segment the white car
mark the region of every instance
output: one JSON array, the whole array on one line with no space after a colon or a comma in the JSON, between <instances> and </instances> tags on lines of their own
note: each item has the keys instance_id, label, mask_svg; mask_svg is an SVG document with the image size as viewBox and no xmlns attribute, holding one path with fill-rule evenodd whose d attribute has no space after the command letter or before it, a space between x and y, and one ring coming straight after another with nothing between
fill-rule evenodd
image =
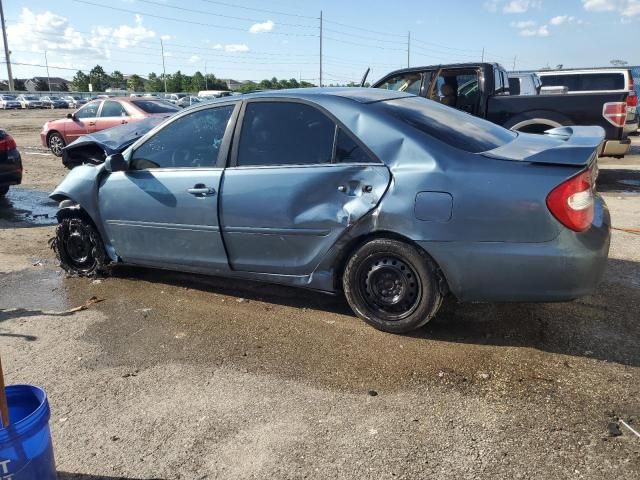
<instances>
[{"instance_id":1,"label":"white car","mask_svg":"<svg viewBox=\"0 0 640 480\"><path fill-rule=\"evenodd\" d=\"M5 109L19 109L23 107L20 102L16 100L16 97L12 95L0 95L0 108Z\"/></svg>"},{"instance_id":2,"label":"white car","mask_svg":"<svg viewBox=\"0 0 640 480\"><path fill-rule=\"evenodd\" d=\"M23 109L43 108L43 104L37 96L31 95L19 95L16 99L20 104Z\"/></svg>"}]
</instances>

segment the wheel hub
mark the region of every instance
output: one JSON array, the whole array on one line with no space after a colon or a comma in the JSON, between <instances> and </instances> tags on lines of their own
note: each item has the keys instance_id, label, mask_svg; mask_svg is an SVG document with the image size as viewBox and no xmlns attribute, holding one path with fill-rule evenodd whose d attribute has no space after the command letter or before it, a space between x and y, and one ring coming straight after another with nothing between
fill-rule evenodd
<instances>
[{"instance_id":1,"label":"wheel hub","mask_svg":"<svg viewBox=\"0 0 640 480\"><path fill-rule=\"evenodd\" d=\"M87 261L91 250L90 240L80 231L77 230L70 232L66 242L66 249L72 261L77 264L82 264Z\"/></svg>"},{"instance_id":2,"label":"wheel hub","mask_svg":"<svg viewBox=\"0 0 640 480\"><path fill-rule=\"evenodd\" d=\"M396 266L388 266L383 264L375 267L369 272L367 281L369 292L382 303L386 305L393 305L397 304L403 299L407 292L407 281L401 270Z\"/></svg>"},{"instance_id":3,"label":"wheel hub","mask_svg":"<svg viewBox=\"0 0 640 480\"><path fill-rule=\"evenodd\" d=\"M361 281L360 288L363 294L363 299L379 314L390 320L399 320L409 315L418 305L421 293L421 284L412 267L400 257L393 255L379 255L371 257L361 270Z\"/></svg>"}]
</instances>

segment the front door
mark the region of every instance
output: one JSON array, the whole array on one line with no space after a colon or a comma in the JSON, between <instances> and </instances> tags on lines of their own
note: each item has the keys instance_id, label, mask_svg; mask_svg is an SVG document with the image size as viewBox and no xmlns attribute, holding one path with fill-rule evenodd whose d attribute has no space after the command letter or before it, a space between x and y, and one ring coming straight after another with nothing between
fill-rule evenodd
<instances>
[{"instance_id":1,"label":"front door","mask_svg":"<svg viewBox=\"0 0 640 480\"><path fill-rule=\"evenodd\" d=\"M68 144L74 141L80 136L95 132L95 128L101 101L94 101L86 104L74 113L74 118L68 120L67 124L65 126L65 141Z\"/></svg>"},{"instance_id":2,"label":"front door","mask_svg":"<svg viewBox=\"0 0 640 480\"><path fill-rule=\"evenodd\" d=\"M225 172L221 188L220 220L231 267L235 270L292 275L309 275L342 233L377 205L389 183L390 175L386 166L373 157L361 143L317 108L308 104L286 101L255 101L246 103L240 135L235 139L232 164Z\"/></svg>"},{"instance_id":3,"label":"front door","mask_svg":"<svg viewBox=\"0 0 640 480\"><path fill-rule=\"evenodd\" d=\"M108 236L118 255L127 263L167 267L171 266L201 269L211 269L228 267L218 223L218 200L222 170L218 160L226 157L232 128L230 120L236 107L235 103L198 110L176 118L132 151L129 171L111 173L101 185L99 193L99 206Z\"/></svg>"}]
</instances>

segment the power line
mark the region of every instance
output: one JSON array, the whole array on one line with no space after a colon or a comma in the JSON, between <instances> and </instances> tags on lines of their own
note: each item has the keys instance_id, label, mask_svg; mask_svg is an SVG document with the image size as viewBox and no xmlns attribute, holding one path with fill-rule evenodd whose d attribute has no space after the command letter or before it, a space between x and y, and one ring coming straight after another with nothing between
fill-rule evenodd
<instances>
[{"instance_id":1,"label":"power line","mask_svg":"<svg viewBox=\"0 0 640 480\"><path fill-rule=\"evenodd\" d=\"M344 27L358 30L370 33L374 33L374 34L390 36L403 38L406 36L403 34L399 34L379 31L358 27L350 24L346 24L330 20L325 20L325 22L330 23Z\"/></svg>"},{"instance_id":2,"label":"power line","mask_svg":"<svg viewBox=\"0 0 640 480\"><path fill-rule=\"evenodd\" d=\"M183 11L214 16L219 17L243 21L253 22L254 23L263 21L263 19L256 19L244 17L239 17L228 15L215 13L207 11L171 5L166 3L158 2L151 0L137 0L140 2L158 6ZM278 22L278 25L301 28L316 28L308 25L293 24Z\"/></svg>"},{"instance_id":3,"label":"power line","mask_svg":"<svg viewBox=\"0 0 640 480\"><path fill-rule=\"evenodd\" d=\"M301 18L305 18L309 19L318 20L318 18L316 17L304 15L290 13L258 8L241 6L218 1L210 0L201 0L207 3L241 9L265 13Z\"/></svg>"},{"instance_id":4,"label":"power line","mask_svg":"<svg viewBox=\"0 0 640 480\"><path fill-rule=\"evenodd\" d=\"M172 18L141 11L128 9L95 3L84 0L71 0L74 2L112 10L133 14L142 15L153 18L169 21L201 26L212 28L216 28L247 32L245 28L213 24L183 19ZM300 37L318 37L318 35L277 32L264 32L273 35L293 36Z\"/></svg>"},{"instance_id":5,"label":"power line","mask_svg":"<svg viewBox=\"0 0 640 480\"><path fill-rule=\"evenodd\" d=\"M395 48L376 46L369 45L353 42L347 41L345 40L328 37L323 37L327 40L330 40L341 43L353 45L369 48L381 49L385 50L400 51L404 52L407 50L404 48Z\"/></svg>"}]
</instances>

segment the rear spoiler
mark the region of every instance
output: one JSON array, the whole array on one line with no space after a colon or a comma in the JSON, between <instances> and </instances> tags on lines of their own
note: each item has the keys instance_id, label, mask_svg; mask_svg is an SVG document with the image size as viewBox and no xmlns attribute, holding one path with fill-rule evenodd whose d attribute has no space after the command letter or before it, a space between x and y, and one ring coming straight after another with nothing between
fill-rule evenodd
<instances>
[{"instance_id":1,"label":"rear spoiler","mask_svg":"<svg viewBox=\"0 0 640 480\"><path fill-rule=\"evenodd\" d=\"M573 166L586 166L596 157L605 137L605 132L603 128L598 126L567 126L547 130L543 135L527 134L520 134L511 142L493 150L483 153L484 156L507 160L524 161L534 163Z\"/></svg>"}]
</instances>

